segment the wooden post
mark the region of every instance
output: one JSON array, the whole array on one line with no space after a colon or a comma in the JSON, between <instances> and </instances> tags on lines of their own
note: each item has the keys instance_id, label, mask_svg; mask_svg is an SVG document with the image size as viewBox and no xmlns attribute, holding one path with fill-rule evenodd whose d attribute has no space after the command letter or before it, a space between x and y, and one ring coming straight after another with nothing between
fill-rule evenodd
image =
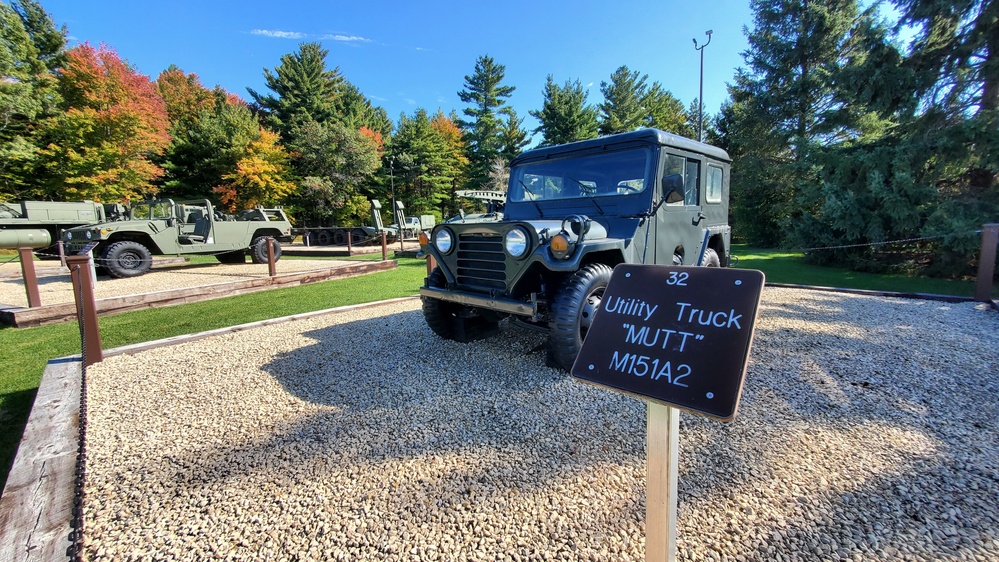
<instances>
[{"instance_id":1,"label":"wooden post","mask_svg":"<svg viewBox=\"0 0 999 562\"><path fill-rule=\"evenodd\" d=\"M352 255L352 232L351 230L347 230L346 235L347 245L348 257Z\"/></svg>"},{"instance_id":2,"label":"wooden post","mask_svg":"<svg viewBox=\"0 0 999 562\"><path fill-rule=\"evenodd\" d=\"M432 272L436 265L436 261L433 255L427 255L426 261L427 263L427 275L429 276Z\"/></svg>"},{"instance_id":3,"label":"wooden post","mask_svg":"<svg viewBox=\"0 0 999 562\"><path fill-rule=\"evenodd\" d=\"M65 249L64 244L62 240L58 240L56 243L57 251L60 261L61 267L66 267L65 253Z\"/></svg>"},{"instance_id":4,"label":"wooden post","mask_svg":"<svg viewBox=\"0 0 999 562\"><path fill-rule=\"evenodd\" d=\"M676 562L677 491L679 447L679 425L680 409L647 400L647 481L646 504L646 562Z\"/></svg>"},{"instance_id":5,"label":"wooden post","mask_svg":"<svg viewBox=\"0 0 999 562\"><path fill-rule=\"evenodd\" d=\"M387 261L387 235L385 231L381 231L381 235L382 257L382 261Z\"/></svg>"},{"instance_id":6,"label":"wooden post","mask_svg":"<svg viewBox=\"0 0 999 562\"><path fill-rule=\"evenodd\" d=\"M273 277L276 276L275 250L274 247L274 237L267 237L267 254L268 262L269 276Z\"/></svg>"},{"instance_id":7,"label":"wooden post","mask_svg":"<svg viewBox=\"0 0 999 562\"><path fill-rule=\"evenodd\" d=\"M28 304L29 308L41 307L41 303L36 273L34 266L33 253L31 248L23 247L18 249L20 257L23 278L27 295Z\"/></svg>"},{"instance_id":8,"label":"wooden post","mask_svg":"<svg viewBox=\"0 0 999 562\"><path fill-rule=\"evenodd\" d=\"M78 321L82 329L84 343L82 352L83 362L86 367L103 360L103 354L98 322L93 280L91 274L91 258L89 254L67 256L66 260L70 271L78 313Z\"/></svg>"},{"instance_id":9,"label":"wooden post","mask_svg":"<svg viewBox=\"0 0 999 562\"><path fill-rule=\"evenodd\" d=\"M976 280L975 301L986 302L991 301L991 296L996 263L997 245L999 241L999 224L983 224L981 249Z\"/></svg>"}]
</instances>

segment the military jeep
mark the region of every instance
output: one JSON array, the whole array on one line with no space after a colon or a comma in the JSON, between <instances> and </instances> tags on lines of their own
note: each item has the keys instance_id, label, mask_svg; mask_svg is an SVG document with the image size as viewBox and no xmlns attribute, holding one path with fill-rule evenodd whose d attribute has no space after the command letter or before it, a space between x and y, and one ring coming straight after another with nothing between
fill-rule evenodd
<instances>
[{"instance_id":1,"label":"military jeep","mask_svg":"<svg viewBox=\"0 0 999 562\"><path fill-rule=\"evenodd\" d=\"M180 201L162 199L141 202L130 206L127 220L73 228L62 234L68 252L79 252L89 244L96 244L94 250L96 265L115 278L132 277L144 274L150 269L153 255L171 255L212 254L222 263L244 263L248 253L254 263L268 263L267 237L275 238L274 249L275 260L280 257L280 242L291 242L291 224L283 209L266 209L261 207L245 210L234 216L223 213L206 200Z\"/></svg>"},{"instance_id":2,"label":"military jeep","mask_svg":"<svg viewBox=\"0 0 999 562\"><path fill-rule=\"evenodd\" d=\"M730 228L727 223L731 159L724 150L651 128L525 152L512 162L503 218L499 221L465 223L449 222L435 227L424 250L438 262L420 291L424 316L431 330L447 340L470 341L493 334L506 317L518 325L549 333L548 364L569 370L577 356L615 266L622 263L727 266L730 258Z\"/></svg>"}]
</instances>

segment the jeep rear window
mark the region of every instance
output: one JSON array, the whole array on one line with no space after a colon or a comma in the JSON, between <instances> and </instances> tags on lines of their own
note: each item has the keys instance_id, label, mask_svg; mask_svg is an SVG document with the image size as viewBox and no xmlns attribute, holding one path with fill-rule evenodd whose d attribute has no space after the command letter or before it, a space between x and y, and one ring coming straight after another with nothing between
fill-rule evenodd
<instances>
[{"instance_id":1,"label":"jeep rear window","mask_svg":"<svg viewBox=\"0 0 999 562\"><path fill-rule=\"evenodd\" d=\"M513 202L628 195L643 191L648 184L653 168L653 151L649 146L611 152L604 152L553 160L529 162L517 166L511 170L508 201Z\"/></svg>"}]
</instances>

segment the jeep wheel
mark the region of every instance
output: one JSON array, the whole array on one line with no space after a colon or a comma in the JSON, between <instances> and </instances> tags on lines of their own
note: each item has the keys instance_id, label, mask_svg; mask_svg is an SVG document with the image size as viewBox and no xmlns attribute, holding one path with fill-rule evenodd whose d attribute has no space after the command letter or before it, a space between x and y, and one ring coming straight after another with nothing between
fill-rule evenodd
<instances>
[{"instance_id":1,"label":"jeep wheel","mask_svg":"<svg viewBox=\"0 0 999 562\"><path fill-rule=\"evenodd\" d=\"M245 251L240 250L238 251L226 252L214 255L221 264L240 264L245 263L246 255Z\"/></svg>"},{"instance_id":2,"label":"jeep wheel","mask_svg":"<svg viewBox=\"0 0 999 562\"><path fill-rule=\"evenodd\" d=\"M487 337L497 332L499 320L493 315L485 316L472 309L467 308L455 303L429 297L421 297L424 316L428 326L436 334L442 338L462 342L468 342ZM446 278L438 266L431 273L428 279L428 287L444 288L446 282Z\"/></svg>"},{"instance_id":3,"label":"jeep wheel","mask_svg":"<svg viewBox=\"0 0 999 562\"><path fill-rule=\"evenodd\" d=\"M550 322L549 349L548 353L549 365L570 370L580 350L587 332L600 305L604 291L610 280L612 269L607 265L595 263L585 266L570 276L561 287L552 307L552 318Z\"/></svg>"},{"instance_id":4,"label":"jeep wheel","mask_svg":"<svg viewBox=\"0 0 999 562\"><path fill-rule=\"evenodd\" d=\"M705 250L702 263L702 266L707 267L720 267L720 259L717 253L714 249L709 248Z\"/></svg>"},{"instance_id":5,"label":"jeep wheel","mask_svg":"<svg viewBox=\"0 0 999 562\"><path fill-rule=\"evenodd\" d=\"M112 244L108 247L103 256L103 265L111 276L117 278L135 277L148 272L151 266L151 253L145 246L138 242L130 241L121 241Z\"/></svg>"},{"instance_id":6,"label":"jeep wheel","mask_svg":"<svg viewBox=\"0 0 999 562\"><path fill-rule=\"evenodd\" d=\"M252 262L256 264L264 264L268 263L268 237L261 236L254 239L251 244L251 254ZM274 258L275 262L280 259L281 251L281 246L279 241L274 239Z\"/></svg>"}]
</instances>

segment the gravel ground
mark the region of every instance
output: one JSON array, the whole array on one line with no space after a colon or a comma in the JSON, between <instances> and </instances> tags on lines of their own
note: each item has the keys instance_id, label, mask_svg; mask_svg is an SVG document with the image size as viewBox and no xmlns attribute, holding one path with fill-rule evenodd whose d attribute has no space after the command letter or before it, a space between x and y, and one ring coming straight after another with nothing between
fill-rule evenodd
<instances>
[{"instance_id":1,"label":"gravel ground","mask_svg":"<svg viewBox=\"0 0 999 562\"><path fill-rule=\"evenodd\" d=\"M260 328L106 360L90 369L85 554L89 560L644 560L645 407L642 401L573 381L568 375L544 367L543 335L507 327L497 337L469 346L430 336L415 300ZM740 410L734 422L725 424L686 414L681 417L679 560L999 560L999 345L999 314L983 305L878 298L789 289L766 288Z\"/></svg>"},{"instance_id":2,"label":"gravel ground","mask_svg":"<svg viewBox=\"0 0 999 562\"><path fill-rule=\"evenodd\" d=\"M268 265L247 263L242 265L226 265L220 264L173 266L161 269L157 268L146 274L138 277L117 279L100 275L94 292L97 299L156 292L181 288L231 282L263 277L268 277ZM36 266L39 285L39 295L43 306L75 302L69 270L47 263ZM19 261L0 264L0 303L12 306L27 307L28 303ZM320 259L314 260L286 259L277 261L276 268L279 275L283 274L340 267L357 263L343 260Z\"/></svg>"}]
</instances>

